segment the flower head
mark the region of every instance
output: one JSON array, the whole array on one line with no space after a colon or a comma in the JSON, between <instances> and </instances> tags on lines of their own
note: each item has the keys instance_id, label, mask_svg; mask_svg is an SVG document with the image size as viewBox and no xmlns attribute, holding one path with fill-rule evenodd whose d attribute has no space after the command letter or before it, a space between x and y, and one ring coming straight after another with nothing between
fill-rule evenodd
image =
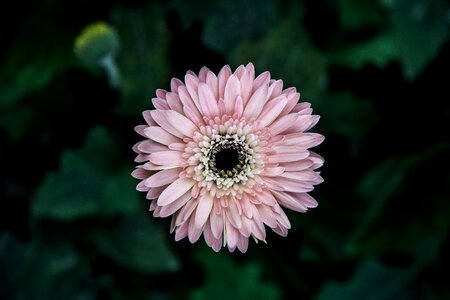
<instances>
[{"instance_id":1,"label":"flower head","mask_svg":"<svg viewBox=\"0 0 450 300\"><path fill-rule=\"evenodd\" d=\"M250 62L247 66L240 65L233 74L229 66L223 67L217 76L204 66L197 75L189 70L183 82L175 78L171 82L171 91L156 90L156 98L151 99L156 109L142 113L147 124L134 128L146 139L134 145L134 151L138 154L135 161L142 164L131 174L142 181L136 186L138 191L147 192L147 199L151 200L150 209L155 217L165 217L172 216L171 229L177 241L187 236L190 242L195 243L203 233L206 243L216 251L226 245L231 252L237 248L242 252L246 252L250 235L257 242L266 240L266 226L285 237L291 225L282 207L301 212L318 205L307 193L324 180L315 170L323 164L323 158L308 149L321 143L325 137L319 134L306 132L318 122L319 116L312 114L309 102L298 103L300 95L295 88L284 89L282 80L272 80L268 71L256 77L254 67Z\"/></svg>"}]
</instances>

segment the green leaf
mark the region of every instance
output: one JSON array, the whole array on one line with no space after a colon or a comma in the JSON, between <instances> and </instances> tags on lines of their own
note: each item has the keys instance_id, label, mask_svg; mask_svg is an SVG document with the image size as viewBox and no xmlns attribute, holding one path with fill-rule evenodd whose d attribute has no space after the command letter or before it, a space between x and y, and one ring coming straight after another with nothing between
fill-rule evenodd
<instances>
[{"instance_id":1,"label":"green leaf","mask_svg":"<svg viewBox=\"0 0 450 300\"><path fill-rule=\"evenodd\" d=\"M229 50L241 41L258 37L272 27L277 20L279 13L278 2L274 0L261 1L255 0L240 1L236 0L224 0L212 1L202 0L192 1L176 0L171 4L179 13L184 24L188 28L195 21L200 21L205 25L202 34L202 41L208 47L223 53Z\"/></svg>"},{"instance_id":2,"label":"green leaf","mask_svg":"<svg viewBox=\"0 0 450 300\"><path fill-rule=\"evenodd\" d=\"M191 298L196 300L207 299L214 299L218 300L223 299L280 299L280 290L271 283L265 282L262 278L262 267L258 264L250 262L238 267L227 254L218 254L209 252L206 254L198 255L198 259L205 269L206 275L206 281L203 286L193 291Z\"/></svg>"},{"instance_id":3,"label":"green leaf","mask_svg":"<svg viewBox=\"0 0 450 300\"><path fill-rule=\"evenodd\" d=\"M378 1L368 0L340 0L335 2L337 6L338 14L340 21L344 28L353 29L360 29L365 26L374 25L379 25L385 22L385 18L384 13L382 7Z\"/></svg>"},{"instance_id":4,"label":"green leaf","mask_svg":"<svg viewBox=\"0 0 450 300\"><path fill-rule=\"evenodd\" d=\"M332 282L325 284L315 299L317 300L340 299L346 299L350 300L355 299L381 300L386 299L397 299L397 297L436 257L440 246L445 239L446 233L438 235L430 236L422 240L421 243L414 248L414 263L408 268L401 268L388 266L371 257L368 258L361 262L351 280L342 283Z\"/></svg>"},{"instance_id":5,"label":"green leaf","mask_svg":"<svg viewBox=\"0 0 450 300\"><path fill-rule=\"evenodd\" d=\"M0 67L0 108L12 105L29 93L40 89L50 82L57 74L75 65L75 61L72 55L72 38L68 29L62 30L53 22L46 20L53 20L56 13L56 8L47 2L26 20L17 34L13 43L7 52L5 58Z\"/></svg>"},{"instance_id":6,"label":"green leaf","mask_svg":"<svg viewBox=\"0 0 450 300\"><path fill-rule=\"evenodd\" d=\"M307 35L301 28L301 12L297 9L293 8L291 13L285 16L282 22L275 26L263 37L257 40L248 40L244 41L232 50L227 59L232 63L237 65L242 63L253 62L259 72L270 70L273 78L279 79L283 79L286 87L290 86L294 86L298 87L299 91L309 99L315 100L325 89L327 85L327 62L325 58L311 43Z\"/></svg>"},{"instance_id":7,"label":"green leaf","mask_svg":"<svg viewBox=\"0 0 450 300\"><path fill-rule=\"evenodd\" d=\"M56 245L44 244L41 240L35 239L26 244L20 243L7 234L0 235L0 276L3 286L0 290L0 296L4 296L7 299L78 299L82 291L81 282L88 272L88 266L76 252L70 246L61 244Z\"/></svg>"},{"instance_id":8,"label":"green leaf","mask_svg":"<svg viewBox=\"0 0 450 300\"><path fill-rule=\"evenodd\" d=\"M444 0L382 0L388 12L392 28L392 36L393 42L399 50L399 57L403 65L405 75L408 79L412 80L419 76L432 59L437 55L441 47L449 39L449 29L448 14L450 11L449 3Z\"/></svg>"},{"instance_id":9,"label":"green leaf","mask_svg":"<svg viewBox=\"0 0 450 300\"><path fill-rule=\"evenodd\" d=\"M346 47L330 55L333 62L337 64L347 66L353 69L358 70L362 69L365 65L371 63L380 68L384 68L387 64L400 57L400 52L398 47L393 38L391 33L383 33L375 37Z\"/></svg>"},{"instance_id":10,"label":"green leaf","mask_svg":"<svg viewBox=\"0 0 450 300\"><path fill-rule=\"evenodd\" d=\"M138 270L151 273L177 271L181 265L170 249L162 232L150 221L151 215L146 212L140 213L123 217L117 226L103 231L99 231L93 234L92 238L98 249L103 253L121 265Z\"/></svg>"},{"instance_id":11,"label":"green leaf","mask_svg":"<svg viewBox=\"0 0 450 300\"><path fill-rule=\"evenodd\" d=\"M360 265L352 279L346 283L336 283L332 282L325 285L324 287L315 299L317 300L340 299L352 300L353 299L368 299L372 300L379 299L388 299L385 294L390 295L386 292L386 288L391 285L393 280L394 280L403 273L403 270L389 267L386 266L373 259L368 259Z\"/></svg>"},{"instance_id":12,"label":"green leaf","mask_svg":"<svg viewBox=\"0 0 450 300\"><path fill-rule=\"evenodd\" d=\"M126 214L131 212L138 208L139 200L134 188L135 183L129 174L129 170L112 168L117 161L117 155L114 151L116 146L108 132L102 128L94 128L90 134L83 148L76 150L68 150L63 153L60 170L47 175L37 192L32 208L33 216L40 218L49 218L61 221L70 221L80 218L99 215L104 216Z\"/></svg>"},{"instance_id":13,"label":"green leaf","mask_svg":"<svg viewBox=\"0 0 450 300\"><path fill-rule=\"evenodd\" d=\"M125 115L136 115L136 112L151 108L150 100L155 94L155 89L168 87L169 83L169 68L168 49L170 38L170 33L165 20L165 9L156 3L152 3L142 8L118 8L111 13L112 23L117 30L119 34L121 42L121 50L118 56L118 64L121 74L121 85L122 92L121 101L116 111L120 114Z\"/></svg>"}]
</instances>

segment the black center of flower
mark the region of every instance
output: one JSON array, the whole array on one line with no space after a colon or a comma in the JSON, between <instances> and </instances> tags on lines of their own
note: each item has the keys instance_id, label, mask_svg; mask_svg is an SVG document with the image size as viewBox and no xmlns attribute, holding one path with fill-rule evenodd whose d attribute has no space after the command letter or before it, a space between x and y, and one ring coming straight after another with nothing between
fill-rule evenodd
<instances>
[{"instance_id":1,"label":"black center of flower","mask_svg":"<svg viewBox=\"0 0 450 300\"><path fill-rule=\"evenodd\" d=\"M231 148L225 148L219 149L219 151L214 155L215 161L215 167L220 171L230 171L234 169L239 163L239 155L238 151L234 148L230 147Z\"/></svg>"},{"instance_id":2,"label":"black center of flower","mask_svg":"<svg viewBox=\"0 0 450 300\"><path fill-rule=\"evenodd\" d=\"M212 141L213 145L208 155L208 168L213 172L219 177L224 178L233 178L246 168L249 160L249 155L245 149L245 147L243 143L235 139L230 138L228 139L224 139L217 141Z\"/></svg>"}]
</instances>

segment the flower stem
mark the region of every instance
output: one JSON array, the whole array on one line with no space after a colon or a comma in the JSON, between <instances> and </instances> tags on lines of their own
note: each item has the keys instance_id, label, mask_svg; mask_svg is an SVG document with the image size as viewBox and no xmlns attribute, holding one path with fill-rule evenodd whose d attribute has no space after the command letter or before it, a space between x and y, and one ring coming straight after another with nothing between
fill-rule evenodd
<instances>
[{"instance_id":1,"label":"flower stem","mask_svg":"<svg viewBox=\"0 0 450 300\"><path fill-rule=\"evenodd\" d=\"M120 84L120 73L118 68L111 53L100 60L100 64L102 68L104 68L105 72L106 72L109 84L111 88L115 89L119 88Z\"/></svg>"}]
</instances>

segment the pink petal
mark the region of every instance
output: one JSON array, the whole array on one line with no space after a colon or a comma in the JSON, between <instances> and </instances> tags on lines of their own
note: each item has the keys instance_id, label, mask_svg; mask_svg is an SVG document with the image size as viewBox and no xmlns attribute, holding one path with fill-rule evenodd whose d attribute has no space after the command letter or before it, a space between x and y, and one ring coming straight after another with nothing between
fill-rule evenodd
<instances>
[{"instance_id":1,"label":"pink petal","mask_svg":"<svg viewBox=\"0 0 450 300\"><path fill-rule=\"evenodd\" d=\"M268 226L272 228L278 227L277 226L277 221L273 212L268 206L264 205L260 205L257 207L262 221Z\"/></svg>"},{"instance_id":2,"label":"pink petal","mask_svg":"<svg viewBox=\"0 0 450 300\"><path fill-rule=\"evenodd\" d=\"M206 81L207 73L211 71L206 67L204 66L200 69L198 79L199 77L199 81L205 83Z\"/></svg>"},{"instance_id":3,"label":"pink petal","mask_svg":"<svg viewBox=\"0 0 450 300\"><path fill-rule=\"evenodd\" d=\"M295 192L299 193L308 192L312 191L314 188L312 185L307 183L291 179L280 177L274 179L270 177L265 177L265 181L268 186L273 190L272 192L278 191Z\"/></svg>"},{"instance_id":4,"label":"pink petal","mask_svg":"<svg viewBox=\"0 0 450 300\"><path fill-rule=\"evenodd\" d=\"M165 130L171 134L181 139L184 137L182 133L167 120L165 113L167 111L157 110L153 110L151 113L153 119Z\"/></svg>"},{"instance_id":5,"label":"pink petal","mask_svg":"<svg viewBox=\"0 0 450 300\"><path fill-rule=\"evenodd\" d=\"M261 86L269 83L270 79L270 72L266 71L262 73L254 80L253 85L253 91L255 91L261 87Z\"/></svg>"},{"instance_id":6,"label":"pink petal","mask_svg":"<svg viewBox=\"0 0 450 300\"><path fill-rule=\"evenodd\" d=\"M210 70L207 74L206 78L206 82L213 92L216 99L220 99L219 94L218 79L216 75L212 72Z\"/></svg>"},{"instance_id":7,"label":"pink petal","mask_svg":"<svg viewBox=\"0 0 450 300\"><path fill-rule=\"evenodd\" d=\"M165 190L167 186L160 186L162 187L150 188L148 191L146 197L148 199L157 199L164 190ZM156 206L156 203L155 204Z\"/></svg>"},{"instance_id":8,"label":"pink petal","mask_svg":"<svg viewBox=\"0 0 450 300\"><path fill-rule=\"evenodd\" d=\"M270 163L275 163L292 162L304 159L308 157L310 152L306 151L292 151L294 152L289 151L285 151L279 150L281 151L276 150L278 151L273 154L270 154L267 161Z\"/></svg>"},{"instance_id":9,"label":"pink petal","mask_svg":"<svg viewBox=\"0 0 450 300\"><path fill-rule=\"evenodd\" d=\"M198 91L199 81L197 77L191 74L187 74L185 77L185 81L187 90L191 98L198 108L200 109L200 104L198 95Z\"/></svg>"},{"instance_id":10,"label":"pink petal","mask_svg":"<svg viewBox=\"0 0 450 300\"><path fill-rule=\"evenodd\" d=\"M294 114L289 114L282 117L272 123L269 128L270 128L271 132L272 135L276 135L281 133L290 128L295 124L299 116L297 114L293 113Z\"/></svg>"},{"instance_id":11,"label":"pink petal","mask_svg":"<svg viewBox=\"0 0 450 300\"><path fill-rule=\"evenodd\" d=\"M200 106L202 111L204 115L210 118L212 118L219 115L219 109L218 105L217 100L208 85L204 83L200 83L199 88L199 92Z\"/></svg>"},{"instance_id":12,"label":"pink petal","mask_svg":"<svg viewBox=\"0 0 450 300\"><path fill-rule=\"evenodd\" d=\"M228 247L233 249L234 248L237 246L238 239L239 237L239 233L237 229L233 227L230 223L226 223L226 240Z\"/></svg>"},{"instance_id":13,"label":"pink petal","mask_svg":"<svg viewBox=\"0 0 450 300\"><path fill-rule=\"evenodd\" d=\"M300 98L300 93L293 92L295 93L289 93L287 96L287 103L285 107L281 113L281 115L285 115L287 114L297 112L293 110L295 109L294 108L298 102Z\"/></svg>"},{"instance_id":14,"label":"pink petal","mask_svg":"<svg viewBox=\"0 0 450 300\"><path fill-rule=\"evenodd\" d=\"M178 226L182 224L187 223L188 220L193 217L192 214L196 207L197 207L198 203L197 199L192 199L192 201L188 201L180 210L177 214L176 216L175 225Z\"/></svg>"},{"instance_id":15,"label":"pink petal","mask_svg":"<svg viewBox=\"0 0 450 300\"><path fill-rule=\"evenodd\" d=\"M181 166L181 164L186 160L182 157L182 153L177 151L161 151L159 152L155 152L151 154L150 154L149 158L150 162L159 165L177 166Z\"/></svg>"},{"instance_id":16,"label":"pink petal","mask_svg":"<svg viewBox=\"0 0 450 300\"><path fill-rule=\"evenodd\" d=\"M151 110L147 110L143 112L142 115L149 126L157 126L157 124L153 119L151 115Z\"/></svg>"},{"instance_id":17,"label":"pink petal","mask_svg":"<svg viewBox=\"0 0 450 300\"><path fill-rule=\"evenodd\" d=\"M149 153L168 150L168 148L167 146L156 142L152 140L146 140L141 142L137 145L137 149L142 152L145 153Z\"/></svg>"},{"instance_id":18,"label":"pink petal","mask_svg":"<svg viewBox=\"0 0 450 300\"><path fill-rule=\"evenodd\" d=\"M248 237L245 237L241 235L240 234L239 239L237 245L238 249L243 253L247 253L246 252L248 248Z\"/></svg>"},{"instance_id":19,"label":"pink petal","mask_svg":"<svg viewBox=\"0 0 450 300\"><path fill-rule=\"evenodd\" d=\"M281 175L285 170L285 168L283 167L275 167L271 168L265 168L262 174L262 175L266 176L275 177Z\"/></svg>"},{"instance_id":20,"label":"pink petal","mask_svg":"<svg viewBox=\"0 0 450 300\"><path fill-rule=\"evenodd\" d=\"M181 142L181 140L169 133L165 130L160 127L155 126L151 126L144 129L144 132L146 136L156 142L166 145L168 145L172 143Z\"/></svg>"},{"instance_id":21,"label":"pink petal","mask_svg":"<svg viewBox=\"0 0 450 300\"><path fill-rule=\"evenodd\" d=\"M136 168L131 174L134 178L139 179L145 179L149 177L154 172L151 172L141 168Z\"/></svg>"},{"instance_id":22,"label":"pink petal","mask_svg":"<svg viewBox=\"0 0 450 300\"><path fill-rule=\"evenodd\" d=\"M315 181L319 175L315 172L307 169L308 170L289 172L285 172L279 176L283 177L288 178L295 180L304 181Z\"/></svg>"},{"instance_id":23,"label":"pink petal","mask_svg":"<svg viewBox=\"0 0 450 300\"><path fill-rule=\"evenodd\" d=\"M300 115L296 121L292 126L287 132L288 133L299 132L303 132L307 131L317 124L320 118L320 116L316 115Z\"/></svg>"},{"instance_id":24,"label":"pink petal","mask_svg":"<svg viewBox=\"0 0 450 300\"><path fill-rule=\"evenodd\" d=\"M260 88L255 91L249 100L244 110L243 116L249 120L252 118L254 118L258 117L263 109L265 104L268 99L267 96L268 90L268 86L263 84Z\"/></svg>"},{"instance_id":25,"label":"pink petal","mask_svg":"<svg viewBox=\"0 0 450 300\"><path fill-rule=\"evenodd\" d=\"M222 215L218 215L215 213L211 213L210 216L210 223L212 232L215 238L219 238L222 234L223 232L223 228L224 224L223 221L223 217Z\"/></svg>"},{"instance_id":26,"label":"pink petal","mask_svg":"<svg viewBox=\"0 0 450 300\"><path fill-rule=\"evenodd\" d=\"M164 112L165 117L172 127L176 128L183 136L188 137L192 137L195 131L198 131L198 127L190 120L183 115L175 111L171 111L169 110Z\"/></svg>"},{"instance_id":27,"label":"pink petal","mask_svg":"<svg viewBox=\"0 0 450 300\"><path fill-rule=\"evenodd\" d=\"M227 65L221 69L221 70L218 75L219 87L219 98L224 98L224 94L225 88L229 78L232 74L232 72L229 66Z\"/></svg>"},{"instance_id":28,"label":"pink petal","mask_svg":"<svg viewBox=\"0 0 450 300\"><path fill-rule=\"evenodd\" d=\"M211 210L213 206L213 198L209 192L207 192L198 200L199 202L196 210L195 219L195 226L199 227L199 228L203 226L208 218L211 212Z\"/></svg>"},{"instance_id":29,"label":"pink petal","mask_svg":"<svg viewBox=\"0 0 450 300\"><path fill-rule=\"evenodd\" d=\"M165 217L169 216L173 214L186 204L191 198L190 191L188 191L180 197L173 202L161 208L160 215L161 217Z\"/></svg>"},{"instance_id":30,"label":"pink petal","mask_svg":"<svg viewBox=\"0 0 450 300\"><path fill-rule=\"evenodd\" d=\"M182 102L184 111L188 106L191 110L191 111L201 119L200 108L200 107L199 103L195 103L189 93L186 87L184 86L180 86L178 90L178 94L181 102Z\"/></svg>"},{"instance_id":31,"label":"pink petal","mask_svg":"<svg viewBox=\"0 0 450 300\"><path fill-rule=\"evenodd\" d=\"M184 86L184 83L180 80L177 78L172 78L171 80L170 87L171 85L171 90L173 93L177 93L178 91L178 87L183 86Z\"/></svg>"},{"instance_id":32,"label":"pink petal","mask_svg":"<svg viewBox=\"0 0 450 300\"><path fill-rule=\"evenodd\" d=\"M197 182L193 180L188 178L180 178L171 184L163 191L158 199L157 204L160 206L164 206L169 204L173 202L179 198L185 193L191 189L193 187L192 186Z\"/></svg>"},{"instance_id":33,"label":"pink petal","mask_svg":"<svg viewBox=\"0 0 450 300\"><path fill-rule=\"evenodd\" d=\"M234 102L235 104L236 97L240 95L241 88L240 83L237 77L233 73L229 78L226 84L224 92L224 100L226 112L227 114L232 115L233 109L235 105Z\"/></svg>"},{"instance_id":34,"label":"pink petal","mask_svg":"<svg viewBox=\"0 0 450 300\"><path fill-rule=\"evenodd\" d=\"M177 94L175 93L167 93L166 98L167 98L167 102L171 110L173 110L179 113L183 113L183 106Z\"/></svg>"},{"instance_id":35,"label":"pink petal","mask_svg":"<svg viewBox=\"0 0 450 300\"><path fill-rule=\"evenodd\" d=\"M152 188L153 187L158 187L166 185L171 183L177 179L178 179L179 175L179 173L183 170L180 168L172 168L174 169L169 169L163 170L154 174L147 179L146 178L145 185Z\"/></svg>"},{"instance_id":36,"label":"pink petal","mask_svg":"<svg viewBox=\"0 0 450 300\"><path fill-rule=\"evenodd\" d=\"M268 102L261 113L258 120L259 120L260 128L263 128L271 124L278 117L285 106L287 101L285 97L284 96L280 96Z\"/></svg>"},{"instance_id":37,"label":"pink petal","mask_svg":"<svg viewBox=\"0 0 450 300\"><path fill-rule=\"evenodd\" d=\"M161 99L165 100L166 98L167 91L163 89L157 89L156 92L156 96Z\"/></svg>"},{"instance_id":38,"label":"pink petal","mask_svg":"<svg viewBox=\"0 0 450 300\"><path fill-rule=\"evenodd\" d=\"M282 91L283 85L283 81L281 80L277 80L269 86L268 93L268 97L269 99L274 98L280 95Z\"/></svg>"},{"instance_id":39,"label":"pink petal","mask_svg":"<svg viewBox=\"0 0 450 300\"><path fill-rule=\"evenodd\" d=\"M137 133L144 137L147 137L144 132L145 128L149 127L146 125L137 125L139 126L135 126L134 129Z\"/></svg>"},{"instance_id":40,"label":"pink petal","mask_svg":"<svg viewBox=\"0 0 450 300\"><path fill-rule=\"evenodd\" d=\"M253 88L254 73L252 73L247 70L246 70L240 79L241 95L244 104L246 104L248 101L252 92Z\"/></svg>"},{"instance_id":41,"label":"pink petal","mask_svg":"<svg viewBox=\"0 0 450 300\"><path fill-rule=\"evenodd\" d=\"M239 95L236 99L234 110L235 113L237 118L240 119L242 117L243 111L243 101L241 97Z\"/></svg>"},{"instance_id":42,"label":"pink petal","mask_svg":"<svg viewBox=\"0 0 450 300\"><path fill-rule=\"evenodd\" d=\"M202 232L203 228L201 227L197 227L195 224L195 218L190 218L188 229L188 238L191 243L195 243L199 238Z\"/></svg>"},{"instance_id":43,"label":"pink petal","mask_svg":"<svg viewBox=\"0 0 450 300\"><path fill-rule=\"evenodd\" d=\"M283 163L279 166L285 168L286 171L299 171L304 170L310 168L313 164L313 162L312 161L308 159L304 159L304 160L295 161L286 163Z\"/></svg>"},{"instance_id":44,"label":"pink petal","mask_svg":"<svg viewBox=\"0 0 450 300\"><path fill-rule=\"evenodd\" d=\"M305 149L314 147L322 143L324 139L324 136L316 133L293 133L285 135L285 137L283 143L283 145L294 145L304 147Z\"/></svg>"},{"instance_id":45,"label":"pink petal","mask_svg":"<svg viewBox=\"0 0 450 300\"><path fill-rule=\"evenodd\" d=\"M157 109L164 110L170 109L169 108L167 101L159 98L153 98L152 101L153 106Z\"/></svg>"}]
</instances>

